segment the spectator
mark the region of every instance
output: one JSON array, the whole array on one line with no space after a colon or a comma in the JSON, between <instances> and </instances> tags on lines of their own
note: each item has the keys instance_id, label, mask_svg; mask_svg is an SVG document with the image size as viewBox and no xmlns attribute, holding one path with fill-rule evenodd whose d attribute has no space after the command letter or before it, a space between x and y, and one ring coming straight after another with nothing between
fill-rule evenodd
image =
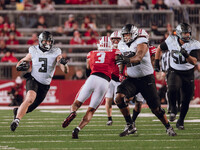
<instances>
[{"instance_id":1,"label":"spectator","mask_svg":"<svg viewBox=\"0 0 200 150\"><path fill-rule=\"evenodd\" d=\"M51 3L49 3L45 0L40 0L40 4L37 4L36 11L50 11L55 10L53 4Z\"/></svg>"},{"instance_id":2,"label":"spectator","mask_svg":"<svg viewBox=\"0 0 200 150\"><path fill-rule=\"evenodd\" d=\"M73 24L72 29L74 29L66 34L69 36L73 36L75 31L76 31L80 28L79 27L77 22Z\"/></svg>"},{"instance_id":3,"label":"spectator","mask_svg":"<svg viewBox=\"0 0 200 150\"><path fill-rule=\"evenodd\" d=\"M13 53L9 50L8 50L4 53L6 54L2 57L1 62L9 62L13 63L18 62L17 58L13 56Z\"/></svg>"},{"instance_id":4,"label":"spectator","mask_svg":"<svg viewBox=\"0 0 200 150\"><path fill-rule=\"evenodd\" d=\"M149 8L147 3L143 0L137 0L136 5L135 3L135 8L139 10L148 10Z\"/></svg>"},{"instance_id":5,"label":"spectator","mask_svg":"<svg viewBox=\"0 0 200 150\"><path fill-rule=\"evenodd\" d=\"M34 5L33 4L28 1L30 0L23 0L24 8L24 10L33 10L34 9Z\"/></svg>"},{"instance_id":6,"label":"spectator","mask_svg":"<svg viewBox=\"0 0 200 150\"><path fill-rule=\"evenodd\" d=\"M42 29L47 28L48 28L48 27L45 20L44 16L39 16L38 21L33 27L34 28L42 28L40 29L44 28Z\"/></svg>"},{"instance_id":7,"label":"spectator","mask_svg":"<svg viewBox=\"0 0 200 150\"><path fill-rule=\"evenodd\" d=\"M85 37L90 37L92 33L97 35L98 37L98 33L97 33L91 29L92 28L88 26L87 29L87 30L84 34Z\"/></svg>"},{"instance_id":8,"label":"spectator","mask_svg":"<svg viewBox=\"0 0 200 150\"><path fill-rule=\"evenodd\" d=\"M17 76L16 80L15 78L15 86L14 86L10 89L12 90L7 93L10 95L11 99L11 104L8 105L11 106L19 106L23 101L24 89L24 85L22 80L20 76Z\"/></svg>"},{"instance_id":9,"label":"spectator","mask_svg":"<svg viewBox=\"0 0 200 150\"><path fill-rule=\"evenodd\" d=\"M27 42L27 44L32 45L38 45L38 38L37 33L32 33L32 35L31 40L30 38Z\"/></svg>"},{"instance_id":10,"label":"spectator","mask_svg":"<svg viewBox=\"0 0 200 150\"><path fill-rule=\"evenodd\" d=\"M4 17L2 16L0 16L0 29L3 29L4 25Z\"/></svg>"},{"instance_id":11,"label":"spectator","mask_svg":"<svg viewBox=\"0 0 200 150\"><path fill-rule=\"evenodd\" d=\"M96 24L92 22L89 16L85 16L84 21L81 26L81 29L87 29L88 25L92 30L96 30Z\"/></svg>"},{"instance_id":12,"label":"spectator","mask_svg":"<svg viewBox=\"0 0 200 150\"><path fill-rule=\"evenodd\" d=\"M173 8L175 6L181 6L181 4L179 0L172 0L174 1L170 0L164 0L164 2L169 8Z\"/></svg>"},{"instance_id":13,"label":"spectator","mask_svg":"<svg viewBox=\"0 0 200 150\"><path fill-rule=\"evenodd\" d=\"M6 42L6 45L19 45L19 41L15 38L15 33L14 32L10 32L9 38Z\"/></svg>"},{"instance_id":14,"label":"spectator","mask_svg":"<svg viewBox=\"0 0 200 150\"><path fill-rule=\"evenodd\" d=\"M80 67L76 67L78 68L75 68L75 73L72 77L72 80L81 80L86 79L85 74L83 71L84 70Z\"/></svg>"},{"instance_id":15,"label":"spectator","mask_svg":"<svg viewBox=\"0 0 200 150\"><path fill-rule=\"evenodd\" d=\"M0 36L4 37L8 37L10 33L10 27L8 23L4 23L3 27L0 33Z\"/></svg>"},{"instance_id":16,"label":"spectator","mask_svg":"<svg viewBox=\"0 0 200 150\"><path fill-rule=\"evenodd\" d=\"M154 9L162 10L167 9L169 8L167 6L164 2L164 0L157 0L157 2L154 7Z\"/></svg>"},{"instance_id":17,"label":"spectator","mask_svg":"<svg viewBox=\"0 0 200 150\"><path fill-rule=\"evenodd\" d=\"M85 44L84 40L81 39L81 35L80 35L79 31L74 31L74 35L72 39L70 41L70 45L85 45ZM74 52L81 52L81 50L79 49L73 49ZM72 52L72 50L70 47L69 52Z\"/></svg>"},{"instance_id":18,"label":"spectator","mask_svg":"<svg viewBox=\"0 0 200 150\"><path fill-rule=\"evenodd\" d=\"M2 38L2 40L0 40L0 54L5 53L6 51L10 51L9 50L6 46L5 42Z\"/></svg>"},{"instance_id":19,"label":"spectator","mask_svg":"<svg viewBox=\"0 0 200 150\"><path fill-rule=\"evenodd\" d=\"M6 9L5 4L5 0L1 0L0 3L0 10L5 10Z\"/></svg>"},{"instance_id":20,"label":"spectator","mask_svg":"<svg viewBox=\"0 0 200 150\"><path fill-rule=\"evenodd\" d=\"M159 31L158 30L158 26L154 23L152 23L151 30L151 36L159 36L164 35Z\"/></svg>"},{"instance_id":21,"label":"spectator","mask_svg":"<svg viewBox=\"0 0 200 150\"><path fill-rule=\"evenodd\" d=\"M21 33L18 31L17 30L15 24L16 23L11 23L10 26L10 32L16 33L14 34L19 37L20 35L21 37Z\"/></svg>"},{"instance_id":22,"label":"spectator","mask_svg":"<svg viewBox=\"0 0 200 150\"><path fill-rule=\"evenodd\" d=\"M85 44L84 40L81 39L81 35L80 35L79 31L75 31L74 34L73 38L70 40L70 45L81 45Z\"/></svg>"},{"instance_id":23,"label":"spectator","mask_svg":"<svg viewBox=\"0 0 200 150\"><path fill-rule=\"evenodd\" d=\"M96 38L95 33L91 33L90 38L87 42L88 45L96 45L98 41Z\"/></svg>"},{"instance_id":24,"label":"spectator","mask_svg":"<svg viewBox=\"0 0 200 150\"><path fill-rule=\"evenodd\" d=\"M118 6L131 6L131 1L129 0L118 0L117 2Z\"/></svg>"},{"instance_id":25,"label":"spectator","mask_svg":"<svg viewBox=\"0 0 200 150\"><path fill-rule=\"evenodd\" d=\"M68 16L68 20L66 22L65 20L64 28L67 29L71 29L72 28L74 23L76 23L74 19L75 19L73 14L71 14Z\"/></svg>"},{"instance_id":26,"label":"spectator","mask_svg":"<svg viewBox=\"0 0 200 150\"><path fill-rule=\"evenodd\" d=\"M56 32L55 31L54 36L64 36L64 31L62 26L58 26L60 27L57 27Z\"/></svg>"},{"instance_id":27,"label":"spectator","mask_svg":"<svg viewBox=\"0 0 200 150\"><path fill-rule=\"evenodd\" d=\"M102 33L102 36L110 36L111 35L113 31L112 32L112 27L109 23L107 26L106 24L106 31Z\"/></svg>"},{"instance_id":28,"label":"spectator","mask_svg":"<svg viewBox=\"0 0 200 150\"><path fill-rule=\"evenodd\" d=\"M83 4L85 2L82 0L65 0L66 4L71 4L75 5L78 4Z\"/></svg>"},{"instance_id":29,"label":"spectator","mask_svg":"<svg viewBox=\"0 0 200 150\"><path fill-rule=\"evenodd\" d=\"M181 0L181 4L194 4L194 0Z\"/></svg>"}]
</instances>

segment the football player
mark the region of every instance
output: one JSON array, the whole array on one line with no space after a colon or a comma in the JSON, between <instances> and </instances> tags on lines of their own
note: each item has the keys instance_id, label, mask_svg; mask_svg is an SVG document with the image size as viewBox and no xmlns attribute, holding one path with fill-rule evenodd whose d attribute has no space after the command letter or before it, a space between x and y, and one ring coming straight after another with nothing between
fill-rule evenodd
<instances>
[{"instance_id":1,"label":"football player","mask_svg":"<svg viewBox=\"0 0 200 150\"><path fill-rule=\"evenodd\" d=\"M197 53L200 52L200 42L195 40L191 39L191 32L192 30L190 25L186 23L180 23L176 28L176 35L170 35L164 42L159 45L156 53L156 59L157 63L154 64L158 66L156 67L158 68L160 52L163 51L169 51L170 55L169 56L170 60L169 67L168 73L169 72L167 83L168 87L168 99L170 103L171 108L171 112L170 116L171 120L175 120L177 112L176 102L179 91L181 88L181 106L180 115L178 120L176 124L176 127L180 130L184 130L184 120L189 108L189 103L192 98L194 90L194 68L197 62Z\"/></svg>"},{"instance_id":2,"label":"football player","mask_svg":"<svg viewBox=\"0 0 200 150\"><path fill-rule=\"evenodd\" d=\"M116 64L114 68L114 70L112 74L112 78L109 85L108 91L106 92L105 99L106 102L105 103L106 110L108 118L108 120L106 124L109 126L112 125L113 122L112 117L112 107L113 101L116 95L117 87L120 83L119 76L119 68L117 64ZM119 43L121 39L121 35L120 31L116 31L112 33L110 37L112 44L112 48L114 49L118 49L118 43Z\"/></svg>"},{"instance_id":3,"label":"football player","mask_svg":"<svg viewBox=\"0 0 200 150\"><path fill-rule=\"evenodd\" d=\"M26 113L32 112L44 99L50 87L50 84L55 70L57 62L63 72L68 73L69 69L66 60L62 58L61 51L61 49L53 46L54 41L51 33L47 31L45 31L40 34L38 38L39 42L39 45L29 47L29 53L17 63L16 67L18 71L27 71L29 67L27 67L28 62L32 62L32 69L30 73L26 74L26 93L27 91L25 98L23 102L20 106L19 108L14 108L13 112L14 114L14 119L10 125L11 131L15 131L18 126L20 121Z\"/></svg>"},{"instance_id":4,"label":"football player","mask_svg":"<svg viewBox=\"0 0 200 150\"><path fill-rule=\"evenodd\" d=\"M118 55L117 60L117 64L126 64L127 68L127 73L128 77L119 85L117 89L117 93L115 101L126 121L127 125L122 133L120 133L120 136L125 136L130 134L135 133L135 128L133 124L133 121L130 115L129 107L124 101L124 97L129 98L134 96L139 93L143 96L151 110L156 116L164 125L166 127L166 131L169 136L177 136L167 119L164 109L161 108L161 106L155 83L155 79L153 75L153 68L151 63L150 56L148 49L148 38L138 36L139 32L137 27L131 24L128 24L123 27L121 31L122 35L122 41L120 45L119 49L123 55Z\"/></svg>"},{"instance_id":5,"label":"football player","mask_svg":"<svg viewBox=\"0 0 200 150\"><path fill-rule=\"evenodd\" d=\"M109 37L105 36L100 39L99 44L97 44L98 48L98 50L94 50L88 53L87 58L87 70L91 69L91 72L85 83L77 94L77 95L74 102L71 107L71 112L67 118L64 121L62 125L63 128L67 127L70 123L76 116L76 112L87 99L92 95L91 98L89 106L86 113L78 126L74 129L72 133L72 138L77 140L79 131L85 127L89 122L92 118L99 105L103 102L104 97L108 89L110 80L111 80L111 74L115 65L115 62L116 52L112 47L112 42L111 42Z\"/></svg>"}]
</instances>

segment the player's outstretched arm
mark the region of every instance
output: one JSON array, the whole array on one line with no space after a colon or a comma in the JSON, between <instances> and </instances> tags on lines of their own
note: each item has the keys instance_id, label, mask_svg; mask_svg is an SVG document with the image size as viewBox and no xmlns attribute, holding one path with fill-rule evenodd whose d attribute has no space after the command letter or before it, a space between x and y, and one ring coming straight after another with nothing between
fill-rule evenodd
<instances>
[{"instance_id":1,"label":"player's outstretched arm","mask_svg":"<svg viewBox=\"0 0 200 150\"><path fill-rule=\"evenodd\" d=\"M69 72L69 68L67 64L68 62L66 59L62 58L62 55L60 55L57 57L57 61L61 70L65 73L67 74Z\"/></svg>"},{"instance_id":2,"label":"player's outstretched arm","mask_svg":"<svg viewBox=\"0 0 200 150\"><path fill-rule=\"evenodd\" d=\"M154 63L154 67L153 65L155 71L158 72L160 71L160 67L159 60L161 59L162 51L160 47L160 45L159 45L156 50Z\"/></svg>"}]
</instances>

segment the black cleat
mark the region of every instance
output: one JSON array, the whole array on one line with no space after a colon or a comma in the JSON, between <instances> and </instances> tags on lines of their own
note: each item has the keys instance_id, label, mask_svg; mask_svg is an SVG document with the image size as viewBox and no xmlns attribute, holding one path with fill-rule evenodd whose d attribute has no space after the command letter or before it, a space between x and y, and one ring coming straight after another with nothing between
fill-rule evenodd
<instances>
[{"instance_id":1,"label":"black cleat","mask_svg":"<svg viewBox=\"0 0 200 150\"><path fill-rule=\"evenodd\" d=\"M166 133L170 136L177 136L177 135L174 130L173 127L170 126L167 130L166 128Z\"/></svg>"},{"instance_id":2,"label":"black cleat","mask_svg":"<svg viewBox=\"0 0 200 150\"><path fill-rule=\"evenodd\" d=\"M176 114L172 113L171 112L169 120L172 122L176 119Z\"/></svg>"},{"instance_id":3,"label":"black cleat","mask_svg":"<svg viewBox=\"0 0 200 150\"><path fill-rule=\"evenodd\" d=\"M78 135L79 131L77 128L75 128L72 133L72 139L78 139Z\"/></svg>"},{"instance_id":4,"label":"black cleat","mask_svg":"<svg viewBox=\"0 0 200 150\"><path fill-rule=\"evenodd\" d=\"M13 120L10 126L11 131L13 131L14 132L18 126L19 125L19 121L20 120L17 119Z\"/></svg>"},{"instance_id":5,"label":"black cleat","mask_svg":"<svg viewBox=\"0 0 200 150\"><path fill-rule=\"evenodd\" d=\"M125 126L125 128L123 132L119 134L120 137L127 136L127 135L137 133L137 130L135 126L135 123L128 125Z\"/></svg>"},{"instance_id":6,"label":"black cleat","mask_svg":"<svg viewBox=\"0 0 200 150\"><path fill-rule=\"evenodd\" d=\"M184 127L184 123L179 120L178 120L176 124L176 127L180 130L184 130L185 128Z\"/></svg>"},{"instance_id":7,"label":"black cleat","mask_svg":"<svg viewBox=\"0 0 200 150\"><path fill-rule=\"evenodd\" d=\"M65 128L67 127L76 116L77 115L75 111L73 112L71 112L67 118L66 118L62 124L62 127Z\"/></svg>"},{"instance_id":8,"label":"black cleat","mask_svg":"<svg viewBox=\"0 0 200 150\"><path fill-rule=\"evenodd\" d=\"M14 119L16 119L16 115L17 115L18 108L15 108L13 109Z\"/></svg>"}]
</instances>

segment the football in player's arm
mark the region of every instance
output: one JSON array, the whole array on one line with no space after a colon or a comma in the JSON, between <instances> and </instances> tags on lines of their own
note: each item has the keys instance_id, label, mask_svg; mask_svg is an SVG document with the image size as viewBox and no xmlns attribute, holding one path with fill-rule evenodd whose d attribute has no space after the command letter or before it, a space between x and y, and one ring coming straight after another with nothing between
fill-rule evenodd
<instances>
[{"instance_id":1,"label":"football in player's arm","mask_svg":"<svg viewBox=\"0 0 200 150\"><path fill-rule=\"evenodd\" d=\"M16 67L18 71L27 71L29 68L29 62L33 63L32 64L32 67L30 72L25 74L24 76L26 79L26 93L27 91L25 98L23 102L19 107L20 108L14 108L13 112L14 114L14 119L11 124L10 127L11 131L15 131L18 126L20 121L26 113L32 112L35 108L40 105L46 96L47 93L50 87L50 84L55 70L57 62L63 72L68 73L69 71L68 64L67 66L67 61L62 58L60 48L54 47L53 46L54 41L51 33L47 31L43 31L39 36L39 45L29 47L29 53L17 63Z\"/></svg>"}]
</instances>

